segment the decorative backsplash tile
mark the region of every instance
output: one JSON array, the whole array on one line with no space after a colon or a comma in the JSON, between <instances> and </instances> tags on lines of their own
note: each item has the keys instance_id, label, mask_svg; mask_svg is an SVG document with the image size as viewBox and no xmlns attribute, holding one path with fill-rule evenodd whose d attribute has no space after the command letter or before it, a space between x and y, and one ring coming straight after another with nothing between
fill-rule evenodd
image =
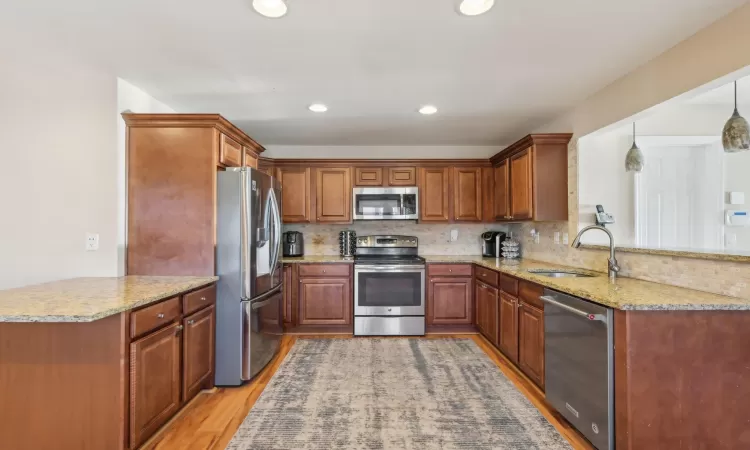
<instances>
[{"instance_id":1,"label":"decorative backsplash tile","mask_svg":"<svg viewBox=\"0 0 750 450\"><path fill-rule=\"evenodd\" d=\"M505 231L509 227L504 225L480 224L418 224L412 221L389 221L359 221L349 225L305 224L284 224L283 231L298 231L303 233L305 250L305 255L339 255L338 235L340 231L350 229L355 230L358 236L371 235L403 235L416 236L419 241L419 253L426 255L481 255L480 235L484 232L490 230ZM458 241L450 242L450 230L458 230Z\"/></svg>"}]
</instances>

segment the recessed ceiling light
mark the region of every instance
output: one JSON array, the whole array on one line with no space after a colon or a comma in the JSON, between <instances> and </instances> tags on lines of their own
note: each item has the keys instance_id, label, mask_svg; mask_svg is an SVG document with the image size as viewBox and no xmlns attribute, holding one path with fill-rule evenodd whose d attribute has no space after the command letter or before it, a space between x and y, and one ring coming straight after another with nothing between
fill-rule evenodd
<instances>
[{"instance_id":1,"label":"recessed ceiling light","mask_svg":"<svg viewBox=\"0 0 750 450\"><path fill-rule=\"evenodd\" d=\"M493 7L495 0L462 0L462 1L459 7L459 10L461 14L469 16L474 16L482 14L487 12Z\"/></svg>"},{"instance_id":2,"label":"recessed ceiling light","mask_svg":"<svg viewBox=\"0 0 750 450\"><path fill-rule=\"evenodd\" d=\"M287 8L285 0L253 0L252 4L254 9L260 14L266 17L271 18L279 18L283 16L287 13Z\"/></svg>"},{"instance_id":3,"label":"recessed ceiling light","mask_svg":"<svg viewBox=\"0 0 750 450\"><path fill-rule=\"evenodd\" d=\"M419 114L420 113L424 115L431 115L436 113L437 112L437 108L435 106L431 105L424 105L426 106L422 106L419 110Z\"/></svg>"},{"instance_id":4,"label":"recessed ceiling light","mask_svg":"<svg viewBox=\"0 0 750 450\"><path fill-rule=\"evenodd\" d=\"M326 112L328 109L326 105L319 103L314 103L316 104L311 104L308 108L310 111L318 113Z\"/></svg>"}]
</instances>

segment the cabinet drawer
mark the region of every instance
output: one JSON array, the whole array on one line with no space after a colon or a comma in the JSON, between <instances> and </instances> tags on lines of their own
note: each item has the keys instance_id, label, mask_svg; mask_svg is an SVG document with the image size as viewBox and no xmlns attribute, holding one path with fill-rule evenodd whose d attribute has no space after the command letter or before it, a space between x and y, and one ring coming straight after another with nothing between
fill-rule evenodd
<instances>
[{"instance_id":1,"label":"cabinet drawer","mask_svg":"<svg viewBox=\"0 0 750 450\"><path fill-rule=\"evenodd\" d=\"M502 274L500 274L499 279L500 289L504 292L513 296L516 297L518 296L518 290L519 280L515 278Z\"/></svg>"},{"instance_id":2,"label":"cabinet drawer","mask_svg":"<svg viewBox=\"0 0 750 450\"><path fill-rule=\"evenodd\" d=\"M493 287L498 287L499 273L489 269L477 266L475 269L476 279Z\"/></svg>"},{"instance_id":3,"label":"cabinet drawer","mask_svg":"<svg viewBox=\"0 0 750 450\"><path fill-rule=\"evenodd\" d=\"M429 264L427 268L428 276L472 276L472 264Z\"/></svg>"},{"instance_id":4,"label":"cabinet drawer","mask_svg":"<svg viewBox=\"0 0 750 450\"><path fill-rule=\"evenodd\" d=\"M543 295L544 289L542 286L526 281L520 281L519 286L519 297L522 302L532 305L542 310L544 309L544 305L540 297Z\"/></svg>"},{"instance_id":5,"label":"cabinet drawer","mask_svg":"<svg viewBox=\"0 0 750 450\"><path fill-rule=\"evenodd\" d=\"M131 313L131 337L134 338L160 327L177 319L180 315L180 297L174 297L169 299L136 311Z\"/></svg>"},{"instance_id":6,"label":"cabinet drawer","mask_svg":"<svg viewBox=\"0 0 750 450\"><path fill-rule=\"evenodd\" d=\"M183 297L183 314L186 315L203 308L214 304L216 300L216 289L215 284L186 294Z\"/></svg>"},{"instance_id":7,"label":"cabinet drawer","mask_svg":"<svg viewBox=\"0 0 750 450\"><path fill-rule=\"evenodd\" d=\"M350 264L300 264L299 269L299 277L348 277L350 274Z\"/></svg>"}]
</instances>

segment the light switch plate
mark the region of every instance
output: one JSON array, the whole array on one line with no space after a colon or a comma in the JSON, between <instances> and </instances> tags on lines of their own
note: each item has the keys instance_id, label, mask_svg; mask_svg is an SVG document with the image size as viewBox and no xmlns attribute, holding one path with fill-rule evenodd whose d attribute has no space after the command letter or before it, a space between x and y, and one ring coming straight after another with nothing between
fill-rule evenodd
<instances>
[{"instance_id":1,"label":"light switch plate","mask_svg":"<svg viewBox=\"0 0 750 450\"><path fill-rule=\"evenodd\" d=\"M458 230L456 229L452 229L450 232L450 241L453 242L457 241L458 239Z\"/></svg>"},{"instance_id":2,"label":"light switch plate","mask_svg":"<svg viewBox=\"0 0 750 450\"><path fill-rule=\"evenodd\" d=\"M555 244L560 244L560 237L561 239L560 233L561 232L557 231L555 232L554 233L554 240Z\"/></svg>"},{"instance_id":3,"label":"light switch plate","mask_svg":"<svg viewBox=\"0 0 750 450\"><path fill-rule=\"evenodd\" d=\"M569 236L567 232L563 232L562 237L562 242L565 246L566 245L569 243Z\"/></svg>"}]
</instances>

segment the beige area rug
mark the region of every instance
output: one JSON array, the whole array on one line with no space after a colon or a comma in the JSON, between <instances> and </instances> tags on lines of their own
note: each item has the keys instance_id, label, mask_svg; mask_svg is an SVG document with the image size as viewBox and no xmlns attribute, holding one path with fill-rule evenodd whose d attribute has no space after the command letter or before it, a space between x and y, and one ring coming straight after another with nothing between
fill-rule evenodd
<instances>
[{"instance_id":1,"label":"beige area rug","mask_svg":"<svg viewBox=\"0 0 750 450\"><path fill-rule=\"evenodd\" d=\"M299 339L240 427L227 448L233 450L339 449L368 450L412 449L416 450L449 449L483 450L488 449L571 449L567 442L471 339L356 339Z\"/></svg>"}]
</instances>

